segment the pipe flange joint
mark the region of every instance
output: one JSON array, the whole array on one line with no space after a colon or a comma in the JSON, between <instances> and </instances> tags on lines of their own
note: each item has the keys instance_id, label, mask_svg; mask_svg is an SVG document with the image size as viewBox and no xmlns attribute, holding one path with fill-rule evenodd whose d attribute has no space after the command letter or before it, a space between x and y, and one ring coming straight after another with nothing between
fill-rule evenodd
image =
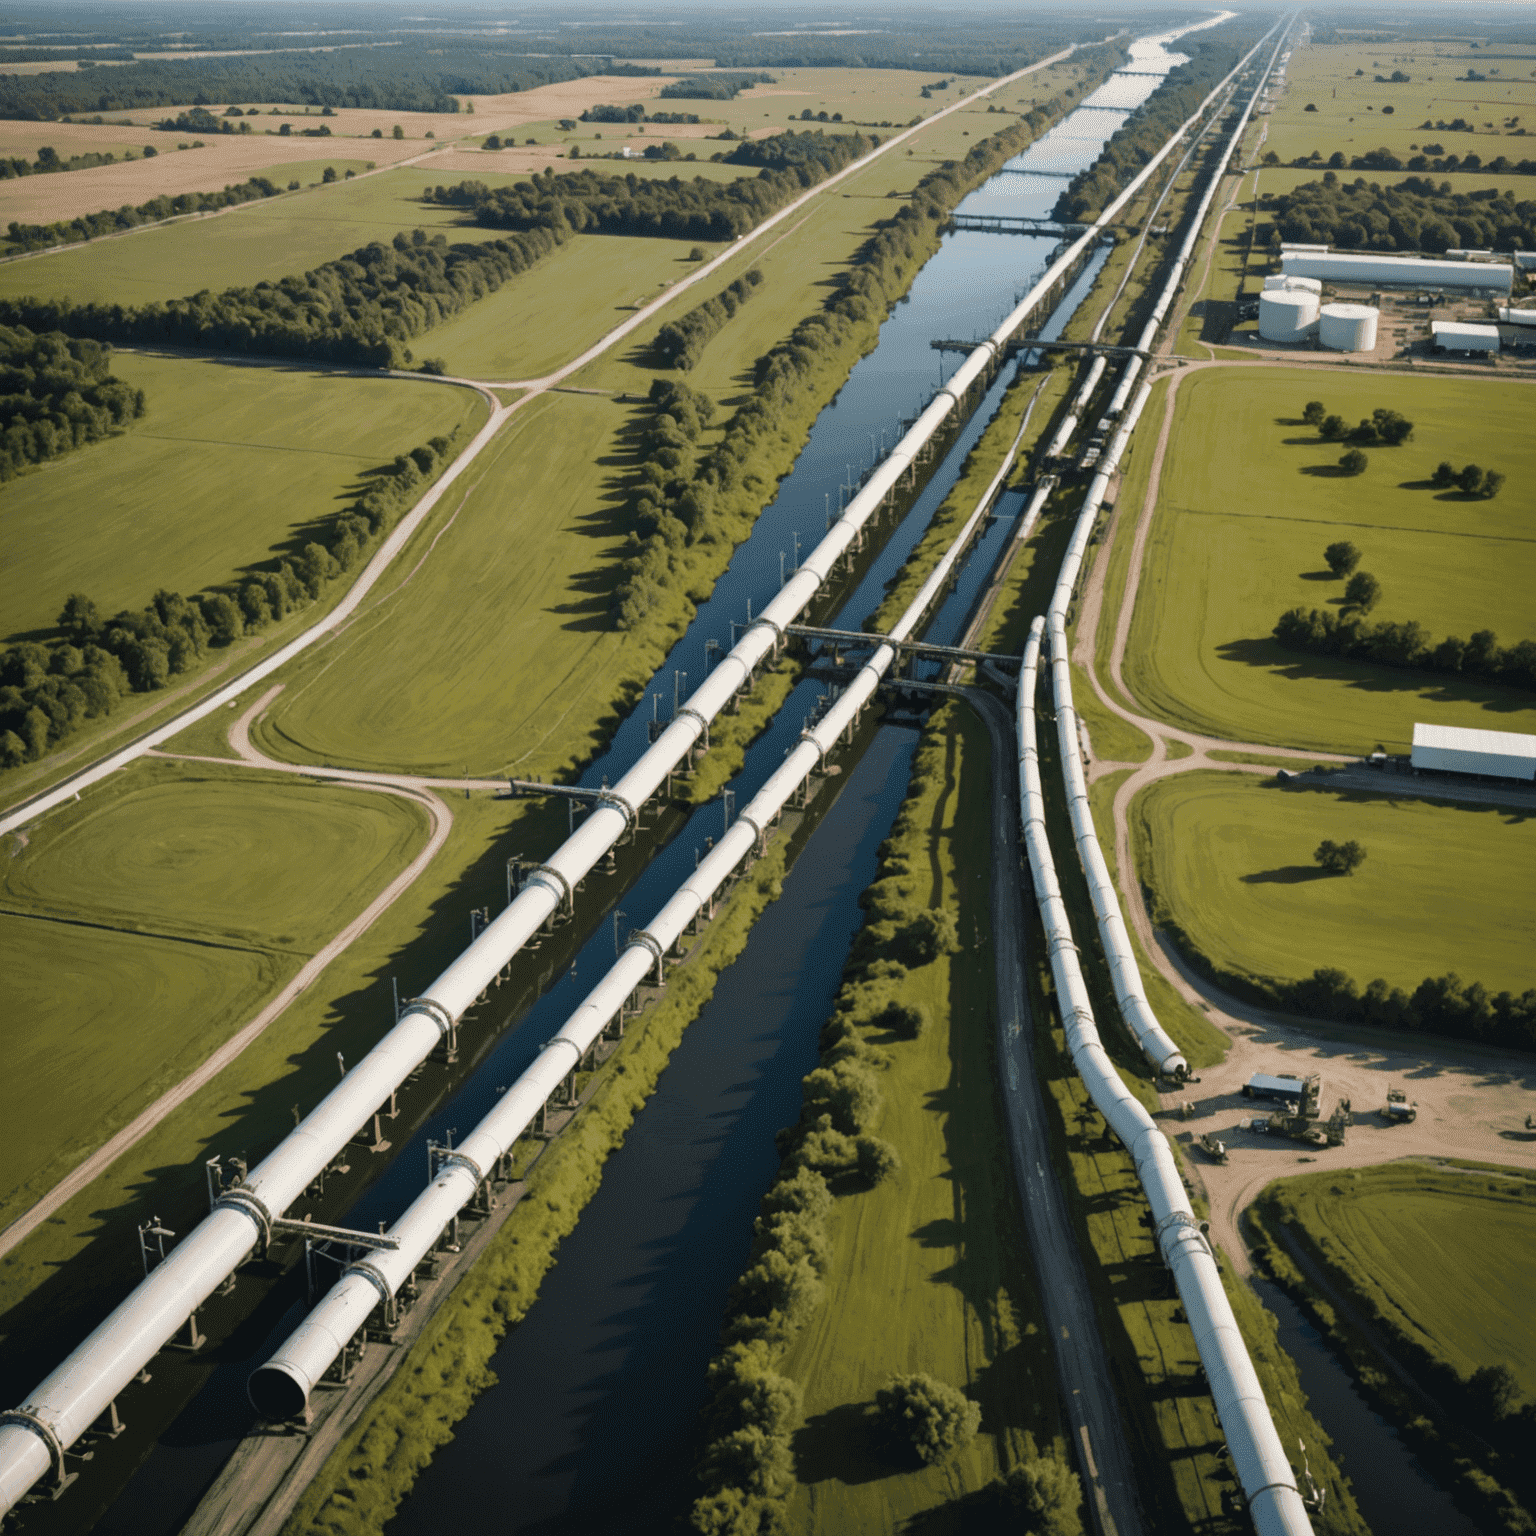
<instances>
[{"instance_id":1,"label":"pipe flange joint","mask_svg":"<svg viewBox=\"0 0 1536 1536\"><path fill-rule=\"evenodd\" d=\"M437 1167L438 1176L450 1168L461 1168L472 1176L477 1188L485 1179L485 1173L473 1159L459 1151L453 1151L445 1154L439 1159Z\"/></svg>"},{"instance_id":2,"label":"pipe flange joint","mask_svg":"<svg viewBox=\"0 0 1536 1536\"><path fill-rule=\"evenodd\" d=\"M1299 1496L1299 1489L1294 1479L1290 1481L1276 1480L1261 1486L1250 1494L1244 1489L1244 1495L1247 1505L1250 1509L1256 1500L1265 1493L1274 1490L1283 1490L1295 1493Z\"/></svg>"},{"instance_id":3,"label":"pipe flange joint","mask_svg":"<svg viewBox=\"0 0 1536 1536\"><path fill-rule=\"evenodd\" d=\"M638 828L638 812L625 798L610 790L606 790L597 794L594 804L599 807L608 807L619 811L625 819L626 829L632 832Z\"/></svg>"},{"instance_id":4,"label":"pipe flange joint","mask_svg":"<svg viewBox=\"0 0 1536 1536\"><path fill-rule=\"evenodd\" d=\"M263 1250L271 1246L274 1219L273 1214L263 1201L253 1192L245 1188L235 1187L221 1193L213 1203L213 1210L226 1209L236 1211L252 1220L256 1224Z\"/></svg>"},{"instance_id":5,"label":"pipe flange joint","mask_svg":"<svg viewBox=\"0 0 1536 1536\"><path fill-rule=\"evenodd\" d=\"M394 1293L388 1282L370 1259L365 1258L347 1266L343 1273L343 1277L355 1275L367 1281L377 1292L383 1305L387 1308L393 1303Z\"/></svg>"},{"instance_id":6,"label":"pipe flange joint","mask_svg":"<svg viewBox=\"0 0 1536 1536\"><path fill-rule=\"evenodd\" d=\"M627 942L629 946L639 946L648 950L655 961L658 976L664 975L664 961L665 947L652 935L647 930L637 929L629 934Z\"/></svg>"},{"instance_id":7,"label":"pipe flange joint","mask_svg":"<svg viewBox=\"0 0 1536 1536\"><path fill-rule=\"evenodd\" d=\"M568 1037L558 1035L542 1043L540 1047L540 1053L559 1046L566 1046L573 1050L575 1057L573 1068L580 1060L584 1050ZM461 1163L476 1173L478 1177L483 1178L475 1164L467 1158L461 1158ZM444 1163L451 1161L451 1158L445 1158Z\"/></svg>"},{"instance_id":8,"label":"pipe flange joint","mask_svg":"<svg viewBox=\"0 0 1536 1536\"><path fill-rule=\"evenodd\" d=\"M798 741L803 744L810 744L815 748L818 754L818 768L825 766L826 750L811 730L802 730Z\"/></svg>"},{"instance_id":9,"label":"pipe flange joint","mask_svg":"<svg viewBox=\"0 0 1536 1536\"><path fill-rule=\"evenodd\" d=\"M429 997L417 997L409 1000L404 1012L418 1011L427 1014L437 1027L442 1037L446 1039L452 1036L455 1026L452 1016L444 1006Z\"/></svg>"},{"instance_id":10,"label":"pipe flange joint","mask_svg":"<svg viewBox=\"0 0 1536 1536\"><path fill-rule=\"evenodd\" d=\"M761 847L765 844L765 828L745 812L737 812L737 820L746 823L753 830L757 844Z\"/></svg>"},{"instance_id":11,"label":"pipe flange joint","mask_svg":"<svg viewBox=\"0 0 1536 1536\"><path fill-rule=\"evenodd\" d=\"M690 718L698 723L702 735L707 737L709 728L709 721L700 711L689 705L679 706L673 719Z\"/></svg>"},{"instance_id":12,"label":"pipe flange joint","mask_svg":"<svg viewBox=\"0 0 1536 1536\"><path fill-rule=\"evenodd\" d=\"M765 616L759 616L748 625L743 633L743 638L753 630L759 627L767 627L774 633L776 646L784 644L786 639L786 630L784 626Z\"/></svg>"},{"instance_id":13,"label":"pipe flange joint","mask_svg":"<svg viewBox=\"0 0 1536 1536\"><path fill-rule=\"evenodd\" d=\"M10 1424L29 1429L41 1439L47 1448L52 1469L58 1483L62 1484L66 1476L63 1444L57 1433L47 1421L26 1407L0 1413L0 1427Z\"/></svg>"},{"instance_id":14,"label":"pipe flange joint","mask_svg":"<svg viewBox=\"0 0 1536 1536\"><path fill-rule=\"evenodd\" d=\"M549 881L557 883L560 889L558 893L561 907L574 913L574 893L571 883L562 872L548 864L538 864L529 876L530 881L542 875Z\"/></svg>"}]
</instances>

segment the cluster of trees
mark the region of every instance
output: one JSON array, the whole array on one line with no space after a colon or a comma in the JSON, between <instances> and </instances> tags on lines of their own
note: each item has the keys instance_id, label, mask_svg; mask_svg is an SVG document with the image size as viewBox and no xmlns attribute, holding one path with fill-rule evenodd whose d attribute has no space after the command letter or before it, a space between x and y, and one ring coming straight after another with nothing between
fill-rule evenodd
<instances>
[{"instance_id":1,"label":"cluster of trees","mask_svg":"<svg viewBox=\"0 0 1536 1536\"><path fill-rule=\"evenodd\" d=\"M923 1373L895 1375L875 1393L875 1420L891 1455L898 1461L928 1466L940 1462L973 1440L981 1424L981 1407L954 1387Z\"/></svg>"},{"instance_id":2,"label":"cluster of trees","mask_svg":"<svg viewBox=\"0 0 1536 1536\"><path fill-rule=\"evenodd\" d=\"M1464 495L1490 499L1496 497L1505 483L1505 474L1495 470L1486 470L1472 462L1457 470L1450 461L1441 461L1433 472L1430 483L1434 488L1442 490L1459 489Z\"/></svg>"},{"instance_id":3,"label":"cluster of trees","mask_svg":"<svg viewBox=\"0 0 1536 1536\"><path fill-rule=\"evenodd\" d=\"M1283 614L1273 629L1273 637L1287 649L1318 655L1362 660L1389 667L1457 675L1536 692L1536 640L1523 640L1508 648L1500 647L1492 630L1477 631L1468 641L1452 634L1439 642L1417 621L1368 623L1364 616L1379 597L1379 586L1368 573L1358 572L1346 590L1346 608L1340 611L1294 608Z\"/></svg>"},{"instance_id":4,"label":"cluster of trees","mask_svg":"<svg viewBox=\"0 0 1536 1536\"><path fill-rule=\"evenodd\" d=\"M110 349L93 340L67 337L60 333L36 334L24 327L0 328L0 481L10 480L25 469L106 437L145 412L145 394L110 374Z\"/></svg>"},{"instance_id":5,"label":"cluster of trees","mask_svg":"<svg viewBox=\"0 0 1536 1536\"><path fill-rule=\"evenodd\" d=\"M457 112L459 96L513 92L588 75L604 61L499 50L487 41L435 38L431 49L405 47L259 52L217 58L145 59L99 71L6 76L0 79L0 117L49 121L70 114L122 111L189 103L206 106L217 102L255 101L430 112Z\"/></svg>"},{"instance_id":6,"label":"cluster of trees","mask_svg":"<svg viewBox=\"0 0 1536 1536\"><path fill-rule=\"evenodd\" d=\"M66 740L84 721L110 714L124 694L158 691L175 676L195 668L212 647L222 647L315 601L334 577L355 565L369 546L383 536L454 449L451 440L435 437L369 479L354 504L311 529L302 549L263 568L253 566L240 582L190 598L162 589L146 607L104 619L88 595L70 594L59 616L60 636L50 643L24 642L0 652L0 768L37 759Z\"/></svg>"},{"instance_id":7,"label":"cluster of trees","mask_svg":"<svg viewBox=\"0 0 1536 1536\"><path fill-rule=\"evenodd\" d=\"M1441 252L1449 248L1530 249L1536 242L1536 200L1516 201L1511 191L1489 188L1462 194L1422 177L1409 177L1389 188L1362 179L1343 182L1330 170L1321 181L1305 183L1273 199L1271 242L1325 243L1344 248Z\"/></svg>"},{"instance_id":8,"label":"cluster of trees","mask_svg":"<svg viewBox=\"0 0 1536 1536\"><path fill-rule=\"evenodd\" d=\"M1343 843L1338 843L1332 840L1323 840L1313 854L1314 861L1326 872L1333 875L1349 876L1365 861L1368 851L1356 840L1349 840Z\"/></svg>"},{"instance_id":9,"label":"cluster of trees","mask_svg":"<svg viewBox=\"0 0 1536 1536\"><path fill-rule=\"evenodd\" d=\"M1392 1029L1418 1031L1526 1051L1536 1051L1536 988L1517 995L1505 991L1493 996L1479 983L1465 984L1455 972L1425 979L1411 994L1377 977L1362 991L1348 973L1336 968L1320 968L1303 981L1263 984L1257 989L1285 1009L1317 1017Z\"/></svg>"},{"instance_id":10,"label":"cluster of trees","mask_svg":"<svg viewBox=\"0 0 1536 1536\"><path fill-rule=\"evenodd\" d=\"M1221 29L1221 39L1184 40L1192 56L1188 62L1175 68L1144 103L1125 119L1092 165L1077 173L1067 184L1053 208L1052 218L1069 222L1097 216L1162 147L1172 132L1192 114L1220 79L1229 73L1253 41L1246 22Z\"/></svg>"},{"instance_id":11,"label":"cluster of trees","mask_svg":"<svg viewBox=\"0 0 1536 1536\"><path fill-rule=\"evenodd\" d=\"M1486 162L1475 152L1464 156L1446 155L1442 145L1425 144L1420 153L1410 154L1406 159L1384 147L1349 156L1338 150L1325 160L1320 150L1294 159L1290 164L1296 168L1326 168L1334 172L1347 169L1356 171L1465 172L1479 171L1501 175L1536 175L1536 159L1513 161L1502 154ZM1264 164L1280 165L1279 155L1270 150L1264 157Z\"/></svg>"},{"instance_id":12,"label":"cluster of trees","mask_svg":"<svg viewBox=\"0 0 1536 1536\"><path fill-rule=\"evenodd\" d=\"M54 147L42 145L34 162L20 157L0 157L0 179L15 179L27 176L68 172L116 163L116 157L111 153L87 153L73 156L66 160L60 157Z\"/></svg>"},{"instance_id":13,"label":"cluster of trees","mask_svg":"<svg viewBox=\"0 0 1536 1536\"><path fill-rule=\"evenodd\" d=\"M769 140L744 142L730 157L733 163L761 165L760 176L723 183L696 177L688 182L606 174L591 170L557 176L552 170L526 181L491 189L477 180L431 190L431 200L465 209L480 227L512 230L611 233L727 241L746 232L803 190L863 155L878 142L859 134L828 136L819 132L778 134Z\"/></svg>"},{"instance_id":14,"label":"cluster of trees","mask_svg":"<svg viewBox=\"0 0 1536 1536\"><path fill-rule=\"evenodd\" d=\"M597 105L584 110L580 115L580 121L585 122L624 124L646 123L671 124L697 124L700 120L698 114L666 111L648 114L643 103L633 103L625 106L609 105Z\"/></svg>"},{"instance_id":15,"label":"cluster of trees","mask_svg":"<svg viewBox=\"0 0 1536 1536\"><path fill-rule=\"evenodd\" d=\"M1317 430L1325 441L1349 441L1357 444L1398 446L1411 439L1415 424L1394 410L1381 408L1374 410L1371 417L1362 419L1356 426L1350 427L1340 415L1328 413L1323 402L1311 401L1304 406L1303 421Z\"/></svg>"},{"instance_id":16,"label":"cluster of trees","mask_svg":"<svg viewBox=\"0 0 1536 1536\"><path fill-rule=\"evenodd\" d=\"M657 336L655 350L665 365L686 371L694 366L708 342L722 328L762 282L762 273L756 268L752 268L711 299L704 302L677 319L663 326Z\"/></svg>"},{"instance_id":17,"label":"cluster of trees","mask_svg":"<svg viewBox=\"0 0 1536 1536\"><path fill-rule=\"evenodd\" d=\"M658 95L665 99L732 100L743 90L757 84L775 84L774 77L766 73L750 71L725 73L695 74L685 76L662 87Z\"/></svg>"},{"instance_id":18,"label":"cluster of trees","mask_svg":"<svg viewBox=\"0 0 1536 1536\"><path fill-rule=\"evenodd\" d=\"M7 234L9 245L18 250L34 250L98 238L178 216L220 209L277 195L281 189L265 176L258 176L216 192L192 192L169 196L161 196L137 206L124 205L120 208L43 225L10 222ZM146 157L155 154L153 147L145 149Z\"/></svg>"},{"instance_id":19,"label":"cluster of trees","mask_svg":"<svg viewBox=\"0 0 1536 1536\"><path fill-rule=\"evenodd\" d=\"M66 300L0 300L0 321L125 342L148 342L268 355L295 356L367 367L400 368L413 361L407 341L468 307L553 250L570 232L538 227L502 240L450 246L442 235L419 230L396 235L391 245L376 242L304 274L242 288L134 308L117 305L72 305Z\"/></svg>"}]
</instances>

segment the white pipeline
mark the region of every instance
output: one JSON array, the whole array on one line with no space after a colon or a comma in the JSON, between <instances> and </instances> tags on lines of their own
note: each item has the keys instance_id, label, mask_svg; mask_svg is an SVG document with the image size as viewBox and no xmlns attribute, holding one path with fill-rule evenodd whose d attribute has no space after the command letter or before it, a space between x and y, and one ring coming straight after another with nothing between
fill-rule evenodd
<instances>
[{"instance_id":1,"label":"white pipeline","mask_svg":"<svg viewBox=\"0 0 1536 1536\"><path fill-rule=\"evenodd\" d=\"M1174 1280L1194 1337L1231 1458L1259 1536L1311 1536L1310 1520L1223 1287L1220 1271L1204 1231L1189 1203L1172 1150L1150 1116L1121 1078L1100 1039L1047 838L1037 748L1034 698L1044 618L1035 618L1025 650L1016 698L1021 808L1025 843L1068 1049L1095 1106L1130 1153L1150 1206L1155 1239Z\"/></svg>"},{"instance_id":2,"label":"white pipeline","mask_svg":"<svg viewBox=\"0 0 1536 1536\"><path fill-rule=\"evenodd\" d=\"M351 1266L269 1361L252 1374L249 1389L252 1403L265 1417L281 1420L302 1414L313 1389L381 1301L387 1306L495 1167L527 1129L561 1081L579 1063L652 970L661 978L664 957L715 899L742 861L761 846L792 795L824 761L843 732L854 724L899 652L889 643L880 645L818 723L811 727L700 865L643 929L633 935L621 956L493 1109L458 1148L445 1156L434 1179L389 1231L399 1247L373 1253ZM1028 411L1018 437L958 535L888 635L891 642L908 639L950 577L1010 470L1028 420Z\"/></svg>"},{"instance_id":3,"label":"white pipeline","mask_svg":"<svg viewBox=\"0 0 1536 1536\"><path fill-rule=\"evenodd\" d=\"M813 552L682 707L662 735L600 800L575 833L532 874L506 910L405 1011L401 1019L300 1125L236 1187L219 1196L216 1210L179 1242L173 1263L160 1264L9 1418L0 1414L0 1515L5 1514L50 1467L62 1467L62 1453L202 1304L271 1234L271 1224L308 1187L374 1112L455 1029L464 1012L548 920L573 904L576 886L638 820L642 808L704 736L709 724L777 645L918 455L1012 337L1158 167L1226 85L1224 80L1082 235L1067 246L987 340L980 343L871 476ZM791 758L817 754L804 742Z\"/></svg>"}]
</instances>

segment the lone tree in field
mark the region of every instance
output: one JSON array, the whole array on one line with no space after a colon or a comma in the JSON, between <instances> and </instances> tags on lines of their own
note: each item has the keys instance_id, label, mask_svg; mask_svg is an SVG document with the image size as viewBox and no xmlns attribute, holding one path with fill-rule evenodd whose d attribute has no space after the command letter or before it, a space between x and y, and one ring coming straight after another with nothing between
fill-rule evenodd
<instances>
[{"instance_id":1,"label":"lone tree in field","mask_svg":"<svg viewBox=\"0 0 1536 1536\"><path fill-rule=\"evenodd\" d=\"M1358 448L1351 448L1342 455L1338 461L1341 469L1348 475L1353 476L1363 473L1369 462L1367 455Z\"/></svg>"},{"instance_id":2,"label":"lone tree in field","mask_svg":"<svg viewBox=\"0 0 1536 1536\"><path fill-rule=\"evenodd\" d=\"M1481 489L1481 494L1484 499L1491 499L1496 496L1505 482L1505 475L1499 471L1490 470L1485 473Z\"/></svg>"},{"instance_id":3,"label":"lone tree in field","mask_svg":"<svg viewBox=\"0 0 1536 1536\"><path fill-rule=\"evenodd\" d=\"M893 1452L901 1459L914 1458L924 1466L940 1461L970 1442L979 1428L982 1410L957 1389L924 1374L895 1375L875 1395L875 1414Z\"/></svg>"},{"instance_id":4,"label":"lone tree in field","mask_svg":"<svg viewBox=\"0 0 1536 1536\"><path fill-rule=\"evenodd\" d=\"M1321 401L1310 401L1304 408L1302 420L1305 424L1316 427L1320 426L1325 418L1325 407Z\"/></svg>"},{"instance_id":5,"label":"lone tree in field","mask_svg":"<svg viewBox=\"0 0 1536 1536\"><path fill-rule=\"evenodd\" d=\"M1474 464L1468 464L1461 471L1457 478L1458 488L1464 493L1470 495L1476 494L1483 489L1485 476L1482 468Z\"/></svg>"},{"instance_id":6,"label":"lone tree in field","mask_svg":"<svg viewBox=\"0 0 1536 1536\"><path fill-rule=\"evenodd\" d=\"M1381 593L1380 584L1374 576L1365 572L1356 572L1351 578L1345 589L1345 605L1347 609L1358 610L1362 613L1368 613L1379 601Z\"/></svg>"},{"instance_id":7,"label":"lone tree in field","mask_svg":"<svg viewBox=\"0 0 1536 1536\"><path fill-rule=\"evenodd\" d=\"M1357 568L1362 557L1361 551L1350 541L1338 541L1327 546L1324 555L1325 562L1335 577L1341 578L1352 574Z\"/></svg>"},{"instance_id":8,"label":"lone tree in field","mask_svg":"<svg viewBox=\"0 0 1536 1536\"><path fill-rule=\"evenodd\" d=\"M1367 852L1358 841L1351 840L1341 844L1325 839L1315 851L1313 857L1325 872L1334 875L1350 875L1363 863Z\"/></svg>"},{"instance_id":9,"label":"lone tree in field","mask_svg":"<svg viewBox=\"0 0 1536 1536\"><path fill-rule=\"evenodd\" d=\"M1457 481L1457 472L1452 464L1448 461L1441 461L1434 471L1431 477L1431 483L1434 488L1442 490L1451 488Z\"/></svg>"}]
</instances>

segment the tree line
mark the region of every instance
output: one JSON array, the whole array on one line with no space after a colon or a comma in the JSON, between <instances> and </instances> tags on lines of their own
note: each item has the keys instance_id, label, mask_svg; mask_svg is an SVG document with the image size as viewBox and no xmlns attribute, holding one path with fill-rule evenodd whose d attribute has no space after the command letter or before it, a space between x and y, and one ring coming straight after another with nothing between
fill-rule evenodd
<instances>
[{"instance_id":1,"label":"tree line","mask_svg":"<svg viewBox=\"0 0 1536 1536\"><path fill-rule=\"evenodd\" d=\"M1389 188L1360 178L1348 183L1329 170L1320 181L1309 182L1267 201L1274 220L1269 237L1271 242L1324 243L1344 248L1441 252L1447 249L1528 249L1536 244L1536 200L1516 200L1511 190L1482 189L1466 193L1454 192L1449 183L1435 183L1424 177L1409 177Z\"/></svg>"},{"instance_id":2,"label":"tree line","mask_svg":"<svg viewBox=\"0 0 1536 1536\"><path fill-rule=\"evenodd\" d=\"M667 99L732 100L743 90L757 84L774 84L774 76L760 72L721 72L706 74L689 74L662 87L658 96Z\"/></svg>"},{"instance_id":3,"label":"tree line","mask_svg":"<svg viewBox=\"0 0 1536 1536\"><path fill-rule=\"evenodd\" d=\"M117 163L117 157L109 152L104 153L88 152L63 159L52 146L41 146L35 161L13 156L0 157L0 179L15 179L28 176L63 173Z\"/></svg>"},{"instance_id":4,"label":"tree line","mask_svg":"<svg viewBox=\"0 0 1536 1536\"><path fill-rule=\"evenodd\" d=\"M602 104L589 107L580 114L579 120L584 122L624 124L648 123L669 124L697 124L700 120L696 113L670 112L647 113L644 103L633 103L625 106Z\"/></svg>"},{"instance_id":5,"label":"tree line","mask_svg":"<svg viewBox=\"0 0 1536 1536\"><path fill-rule=\"evenodd\" d=\"M188 599L162 588L144 608L104 618L87 594L69 594L58 617L59 637L48 643L25 641L0 652L0 768L36 760L68 739L85 721L110 715L124 695L156 691L201 664L212 647L224 647L314 602L334 578L352 567L384 536L456 449L453 441L438 436L364 481L354 503L310 528L301 549L247 570L241 579Z\"/></svg>"},{"instance_id":6,"label":"tree line","mask_svg":"<svg viewBox=\"0 0 1536 1536\"><path fill-rule=\"evenodd\" d=\"M923 799L945 773L944 737L932 731L919 746L906 799L881 854L879 876L864 894L865 919L848 957L831 1017L821 1032L819 1063L803 1080L800 1117L776 1137L782 1163L761 1204L748 1263L729 1295L719 1351L708 1367L703 1450L689 1527L700 1536L780 1536L788 1529L785 1504L796 1478L790 1440L803 1415L800 1387L780 1369L789 1348L820 1307L832 1256L829 1226L838 1199L899 1173L897 1151L871 1133L883 1108L879 1074L893 1051L926 1033L928 1016L901 995L911 972L959 949L952 912L929 907L910 876L929 840ZM876 1392L872 1416L887 1455L898 1468L938 1462L976 1433L976 1405L953 1387L921 1375L893 1378ZM1029 1443L1022 1468L992 1490L999 1513L1051 1515L1051 1523L1030 1528L1077 1534L1080 1484L1056 1458L1041 1458Z\"/></svg>"},{"instance_id":7,"label":"tree line","mask_svg":"<svg viewBox=\"0 0 1536 1536\"><path fill-rule=\"evenodd\" d=\"M134 110L158 106L254 101L429 112L457 112L459 96L515 92L591 74L603 61L499 51L480 40L434 39L432 48L394 47L308 52L262 52L235 57L141 60L109 69L0 77L0 117L47 121L71 114Z\"/></svg>"},{"instance_id":8,"label":"tree line","mask_svg":"<svg viewBox=\"0 0 1536 1536\"><path fill-rule=\"evenodd\" d=\"M1251 46L1256 36L1250 24L1239 22L1222 28L1221 39L1184 40L1181 46L1191 53L1189 61L1176 67L1112 135L1093 164L1075 174L1058 197L1051 216L1060 221L1081 221L1097 217L1159 150Z\"/></svg>"},{"instance_id":9,"label":"tree line","mask_svg":"<svg viewBox=\"0 0 1536 1536\"><path fill-rule=\"evenodd\" d=\"M824 305L755 362L752 390L715 446L689 463L687 477L647 468L653 455L644 449L630 511L632 552L626 559L612 600L617 628L632 631L663 610L671 594L690 582L696 546L743 537L761 509L764 478L782 440L785 421L793 419L823 370L834 368L850 347L872 345L878 326L933 246L937 229L969 190L1025 146L1063 109L1055 100L972 147L962 161L947 161L920 179L907 202L866 241ZM686 387L660 380L672 392ZM653 392L653 411L663 403ZM661 413L676 416L669 404Z\"/></svg>"},{"instance_id":10,"label":"tree line","mask_svg":"<svg viewBox=\"0 0 1536 1536\"><path fill-rule=\"evenodd\" d=\"M43 225L12 221L8 227L8 243L23 252L100 238L178 216L221 209L278 195L281 189L265 176L256 176L218 192L192 192L169 196L162 195L138 206L127 206ZM154 149L148 148L145 156L154 155Z\"/></svg>"},{"instance_id":11,"label":"tree line","mask_svg":"<svg viewBox=\"0 0 1536 1536\"><path fill-rule=\"evenodd\" d=\"M24 327L0 328L0 481L8 481L24 470L106 437L145 413L145 393L110 374L110 349L91 339L65 337L62 333L36 334Z\"/></svg>"},{"instance_id":12,"label":"tree line","mask_svg":"<svg viewBox=\"0 0 1536 1536\"><path fill-rule=\"evenodd\" d=\"M570 231L544 227L482 243L449 245L443 235L419 230L397 235L389 246L378 241L307 273L255 285L134 308L106 304L71 305L68 300L0 299L0 323L17 323L122 342L150 343L264 355L292 356L363 367L402 368L414 360L407 341L472 305L556 248Z\"/></svg>"},{"instance_id":13,"label":"tree line","mask_svg":"<svg viewBox=\"0 0 1536 1536\"><path fill-rule=\"evenodd\" d=\"M665 365L684 371L691 369L702 354L704 348L762 282L762 273L756 268L752 268L715 296L662 327L655 342L655 351Z\"/></svg>"},{"instance_id":14,"label":"tree line","mask_svg":"<svg viewBox=\"0 0 1536 1536\"><path fill-rule=\"evenodd\" d=\"M1394 172L1406 169L1411 172L1482 172L1500 175L1536 175L1536 159L1513 161L1503 154L1485 163L1480 155L1470 152L1464 157L1453 154L1446 155L1442 145L1423 145L1423 152L1410 155L1405 159L1385 147L1350 156L1339 150L1325 159L1320 151L1315 150L1309 155L1295 158L1290 163L1292 167L1302 169L1361 170ZM1280 165L1280 157L1272 151L1263 156L1265 165Z\"/></svg>"}]
</instances>

